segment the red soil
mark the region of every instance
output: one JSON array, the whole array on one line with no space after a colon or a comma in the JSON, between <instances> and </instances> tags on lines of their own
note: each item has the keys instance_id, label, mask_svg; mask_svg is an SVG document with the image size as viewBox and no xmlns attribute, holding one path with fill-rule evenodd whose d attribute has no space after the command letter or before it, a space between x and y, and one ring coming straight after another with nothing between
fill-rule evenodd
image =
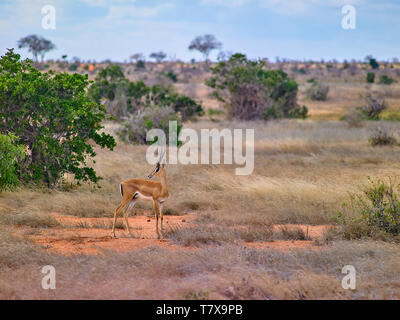
<instances>
[{"instance_id":1,"label":"red soil","mask_svg":"<svg viewBox=\"0 0 400 320\"><path fill-rule=\"evenodd\" d=\"M101 254L105 250L111 250L119 252L123 252L132 251L151 246L159 246L174 250L185 250L196 249L173 244L169 239L158 239L155 230L155 217L138 216L130 217L129 222L133 236L131 238L125 229L116 229L117 239L111 238L111 227L112 219L108 218L83 218L68 216L52 213L63 227L47 229L36 229L33 234L28 233L29 237L49 251L65 255L78 254L91 254L96 255ZM301 228L312 240L279 240L271 242L247 242L243 243L250 248L269 248L287 251L293 249L319 248L313 245L313 241L320 238L326 226L287 225L276 225L275 228L279 228L284 226L288 228ZM191 223L196 215L185 215L183 216L164 216L164 228L176 225L184 227ZM24 228L16 228L16 232L21 234L28 230ZM119 218L119 223L123 221L123 218ZM100 224L104 228L97 228Z\"/></svg>"}]
</instances>

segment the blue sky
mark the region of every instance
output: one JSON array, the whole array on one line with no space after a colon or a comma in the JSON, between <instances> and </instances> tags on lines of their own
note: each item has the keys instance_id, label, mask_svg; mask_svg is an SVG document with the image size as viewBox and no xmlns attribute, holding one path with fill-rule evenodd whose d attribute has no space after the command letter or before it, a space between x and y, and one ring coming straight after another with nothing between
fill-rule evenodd
<instances>
[{"instance_id":1,"label":"blue sky","mask_svg":"<svg viewBox=\"0 0 400 320\"><path fill-rule=\"evenodd\" d=\"M8 48L15 47L18 39L29 34L38 34L53 41L58 48L45 57L56 59L66 53L70 59L75 56L85 59L124 61L133 53L140 52L148 56L152 52L162 50L172 57L187 61L192 58L201 59L201 55L186 48L195 36L208 33L213 34L224 44L222 50L245 53L252 58L267 57L273 61L276 57L296 59L363 59L366 55L371 54L381 60L391 59L400 56L400 1L390 0L375 1L369 0L176 0L17 0L0 0L0 55ZM341 26L342 15L341 9L346 3L356 7L356 30L344 30ZM41 25L42 18L41 8L48 3L56 8L56 30L44 30ZM17 50L25 57L32 57L24 50ZM215 58L218 52L214 52L210 58Z\"/></svg>"}]
</instances>

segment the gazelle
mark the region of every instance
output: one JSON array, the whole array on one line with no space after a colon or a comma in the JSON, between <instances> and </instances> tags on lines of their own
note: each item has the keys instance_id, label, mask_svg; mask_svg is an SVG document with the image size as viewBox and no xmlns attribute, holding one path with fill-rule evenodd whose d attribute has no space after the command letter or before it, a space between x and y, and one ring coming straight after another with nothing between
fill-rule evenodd
<instances>
[{"instance_id":1,"label":"gazelle","mask_svg":"<svg viewBox=\"0 0 400 320\"><path fill-rule=\"evenodd\" d=\"M150 179L154 176L160 176L160 182L141 179L130 179L123 181L120 185L120 190L122 198L121 204L118 207L115 212L112 230L112 237L115 237L115 228L118 215L124 208L125 206L129 204L125 211L124 216L125 221L129 234L131 235L128 219L128 213L129 209L133 208L137 200L140 199L153 202L153 208L156 218L156 229L157 237L160 238L160 235L158 225L159 215L161 222L161 234L163 230L163 203L169 196L166 178L166 171L165 164L160 164L165 152L161 154L154 170L148 175L148 179Z\"/></svg>"}]
</instances>

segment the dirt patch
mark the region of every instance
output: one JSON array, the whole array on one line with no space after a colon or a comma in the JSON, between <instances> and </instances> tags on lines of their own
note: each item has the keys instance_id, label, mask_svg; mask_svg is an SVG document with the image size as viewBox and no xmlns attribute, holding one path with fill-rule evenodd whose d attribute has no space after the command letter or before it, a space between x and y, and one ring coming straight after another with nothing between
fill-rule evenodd
<instances>
[{"instance_id":1,"label":"dirt patch","mask_svg":"<svg viewBox=\"0 0 400 320\"><path fill-rule=\"evenodd\" d=\"M274 225L274 231L278 231L282 228L293 229L299 228L302 229L305 235L313 240L321 239L323 234L326 229L327 228L331 226L325 225L312 225L292 224L283 224L281 225Z\"/></svg>"},{"instance_id":2,"label":"dirt patch","mask_svg":"<svg viewBox=\"0 0 400 320\"><path fill-rule=\"evenodd\" d=\"M42 229L37 229L31 234L25 229L17 228L17 233L23 233L49 251L66 255L77 254L100 254L105 250L111 250L119 252L131 251L151 246L161 246L173 249L178 246L173 245L169 240L163 239L157 239L157 235L155 229L155 217L137 216L128 218L131 229L132 238L125 229L116 229L117 240L111 237L112 218L84 218L65 216L56 213L52 213L56 218L64 227L60 228ZM164 216L164 227L166 228L171 225L178 225L184 226L194 218L190 215L184 216ZM119 218L117 222L121 223L123 219Z\"/></svg>"},{"instance_id":3,"label":"dirt patch","mask_svg":"<svg viewBox=\"0 0 400 320\"><path fill-rule=\"evenodd\" d=\"M109 250L117 252L128 252L152 246L162 247L174 250L196 250L196 247L191 247L174 244L170 239L157 239L157 235L155 229L155 218L147 216L137 216L129 217L129 223L131 228L132 236L131 237L125 229L121 229L121 224L124 218L119 218L118 221L120 228L116 230L117 239L111 237L112 218L83 218L70 216L66 216L56 213L51 214L61 223L62 227L43 229L32 229L14 225L15 233L27 235L31 239L50 252L66 255L84 254L85 255L101 255L105 250ZM307 236L308 240L284 240L248 242L243 243L250 248L268 248L286 251L294 249L299 249L320 248L313 245L314 240L321 239L324 230L328 226L321 225L315 226L287 224L283 225L275 225L274 230L279 230L282 228L292 229L301 228ZM172 227L178 225L183 228L187 227L193 222L195 214L180 216L164 216L164 228Z\"/></svg>"}]
</instances>

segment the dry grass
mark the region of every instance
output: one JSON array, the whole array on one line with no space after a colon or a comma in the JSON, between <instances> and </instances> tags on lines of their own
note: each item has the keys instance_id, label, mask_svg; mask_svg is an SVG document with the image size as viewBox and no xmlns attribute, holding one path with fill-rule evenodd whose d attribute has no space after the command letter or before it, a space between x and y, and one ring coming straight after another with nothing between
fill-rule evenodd
<instances>
[{"instance_id":1,"label":"dry grass","mask_svg":"<svg viewBox=\"0 0 400 320\"><path fill-rule=\"evenodd\" d=\"M91 299L102 298L203 299L399 299L400 250L398 245L379 241L379 236L373 241L337 240L343 237L336 228L329 229L317 248L284 252L268 249L248 249L242 242L289 240L308 240L308 235L300 228L272 229L273 224L336 224L337 212L348 198L348 192L357 193L367 182L366 177L379 178L400 176L400 146L371 147L368 142L369 133L378 123L366 122L360 127L350 127L343 121L337 121L351 109L360 106L360 97L368 90L386 95L389 106L385 117L397 116L400 109L400 84L385 86L365 84L365 74L360 71L352 76L345 72L338 78L321 69L306 75L295 75L302 92L306 86L305 82L312 77L330 86L329 99L323 102L307 100L302 93L299 102L309 107L311 120L300 121L252 122L247 123L222 121L218 117L212 121L203 120L185 125L197 130L204 128L255 128L255 170L251 176L235 176L233 165L171 165L167 166L170 197L164 210L169 214L180 215L187 213L196 214L195 222L187 228L171 228L165 233L173 242L191 247L175 251L157 246L125 253L106 251L100 256L79 255L68 257L51 254L22 238L13 235L15 225L20 225L36 232L42 228L64 228L69 226L58 224L51 212L81 217L111 217L120 201L119 184L122 180L133 177L145 177L153 168L145 162L146 147L119 143L114 153L96 148L97 158L95 169L102 178L100 190L88 185L75 187L70 177L66 176L66 183L56 190L22 188L14 192L0 193L0 298ZM180 92L185 92L188 86L192 94L205 102L205 109L218 108L218 104L208 96L210 90L201 83L208 74L201 72L199 76L187 76L189 82L176 84ZM50 292L40 289L41 265L53 264L57 271L57 290ZM357 269L357 291L345 290L341 288L341 268L349 263ZM134 210L135 214L150 214L151 204L138 202ZM88 224L83 221L77 228L110 228L109 223ZM387 126L398 132L400 128L399 122L387 122ZM118 125L106 122L106 131L112 133ZM348 230L349 235L363 230ZM124 227L121 220L117 227Z\"/></svg>"},{"instance_id":2,"label":"dry grass","mask_svg":"<svg viewBox=\"0 0 400 320\"><path fill-rule=\"evenodd\" d=\"M106 252L102 257L88 257L74 256L69 258L54 256L46 258L57 268L57 289L50 292L40 289L38 284L41 280L39 264L21 264L0 274L0 298L93 299L118 298L122 299L149 298L161 299L170 298L183 299L198 298L222 299L356 299L400 299L399 292L400 253L397 245L379 242L336 242L323 250L297 250L286 252L262 249L249 249L241 246L227 245L214 247L206 246L195 251L191 250L173 251L157 247L146 248L129 253ZM353 265L357 272L356 290L345 290L341 287L342 267L349 264ZM23 279L17 275L24 274Z\"/></svg>"}]
</instances>

